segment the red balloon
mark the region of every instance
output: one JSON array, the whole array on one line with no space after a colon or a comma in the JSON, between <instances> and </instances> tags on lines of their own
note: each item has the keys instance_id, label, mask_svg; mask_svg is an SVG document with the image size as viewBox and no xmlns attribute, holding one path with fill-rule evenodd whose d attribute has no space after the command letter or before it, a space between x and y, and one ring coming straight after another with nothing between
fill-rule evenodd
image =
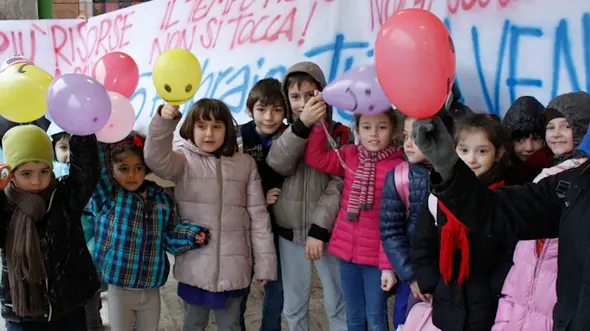
<instances>
[{"instance_id":1,"label":"red balloon","mask_svg":"<svg viewBox=\"0 0 590 331\"><path fill-rule=\"evenodd\" d=\"M376 39L375 50L375 68L379 82L388 98L395 107L408 116L415 118L428 118L437 113L443 106L453 86L456 68L456 59L454 45L448 29L440 19L430 12L422 9L413 8L400 11L389 18L381 28Z\"/></svg>"},{"instance_id":2,"label":"red balloon","mask_svg":"<svg viewBox=\"0 0 590 331\"><path fill-rule=\"evenodd\" d=\"M121 52L111 52L100 58L93 68L92 75L95 79L103 85L107 91L117 92L129 99L133 94L138 85L139 79L139 70L135 61L128 54Z\"/></svg>"}]
</instances>

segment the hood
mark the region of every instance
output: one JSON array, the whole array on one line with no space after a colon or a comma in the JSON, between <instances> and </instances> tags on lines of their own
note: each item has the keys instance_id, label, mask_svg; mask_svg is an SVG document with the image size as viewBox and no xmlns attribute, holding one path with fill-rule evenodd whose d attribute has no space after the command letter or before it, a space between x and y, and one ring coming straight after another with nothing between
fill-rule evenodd
<instances>
[{"instance_id":1,"label":"hood","mask_svg":"<svg viewBox=\"0 0 590 331\"><path fill-rule=\"evenodd\" d=\"M577 148L581 142L588 129L590 118L590 96L585 92L579 91L581 92L571 92L560 95L551 100L547 106L547 109L554 109L560 112L566 119L572 128L573 134L574 148Z\"/></svg>"},{"instance_id":2,"label":"hood","mask_svg":"<svg viewBox=\"0 0 590 331\"><path fill-rule=\"evenodd\" d=\"M531 134L541 137L544 137L544 127L542 118L545 108L537 99L531 96L522 96L517 99L510 107L504 116L502 123L508 131L512 140L516 140L522 138L527 137Z\"/></svg>"},{"instance_id":3,"label":"hood","mask_svg":"<svg viewBox=\"0 0 590 331\"><path fill-rule=\"evenodd\" d=\"M181 137L178 130L174 132L173 141L173 151L177 152L181 152L186 154L186 152L197 154L203 156L210 156L215 157L211 154L203 151L199 148L192 142L188 140Z\"/></svg>"},{"instance_id":4,"label":"hood","mask_svg":"<svg viewBox=\"0 0 590 331\"><path fill-rule=\"evenodd\" d=\"M587 155L590 155L590 130L588 130L585 135L578 147L579 150Z\"/></svg>"},{"instance_id":5,"label":"hood","mask_svg":"<svg viewBox=\"0 0 590 331\"><path fill-rule=\"evenodd\" d=\"M57 134L65 132L63 129L62 129L56 124L52 122L47 129L47 133L53 141L53 136Z\"/></svg>"},{"instance_id":6,"label":"hood","mask_svg":"<svg viewBox=\"0 0 590 331\"><path fill-rule=\"evenodd\" d=\"M289 75L300 72L309 74L320 86L320 90L323 90L327 83L326 79L322 70L318 65L312 62L299 62L294 65L288 69L284 77L282 85L283 93L286 99L286 106L287 110L286 113L287 121L292 124L292 112L288 98L288 89L287 82ZM327 117L330 124L332 124L332 119L333 111L332 107L328 105L327 110Z\"/></svg>"}]
</instances>

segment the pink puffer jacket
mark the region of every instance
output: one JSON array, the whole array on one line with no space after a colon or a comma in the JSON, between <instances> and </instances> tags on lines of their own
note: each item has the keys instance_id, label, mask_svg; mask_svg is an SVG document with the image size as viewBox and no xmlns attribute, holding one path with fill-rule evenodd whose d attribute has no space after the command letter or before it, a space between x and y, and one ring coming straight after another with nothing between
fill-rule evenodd
<instances>
[{"instance_id":1,"label":"pink puffer jacket","mask_svg":"<svg viewBox=\"0 0 590 331\"><path fill-rule=\"evenodd\" d=\"M558 243L558 239L547 239L539 256L537 252L537 245L536 240L520 241L516 247L513 259L514 263L504 283L502 291L503 297L500 299L495 324L491 331L551 331L553 326L553 311L557 298L556 292ZM545 169L533 182L538 182L544 178L578 166L584 163L587 159L571 159L551 168Z\"/></svg>"},{"instance_id":2,"label":"pink puffer jacket","mask_svg":"<svg viewBox=\"0 0 590 331\"><path fill-rule=\"evenodd\" d=\"M255 279L275 280L277 275L277 262L269 215L266 208L261 182L254 159L249 154L237 153L230 157L223 156L219 158L202 151L190 141L177 136L173 146L173 133L179 121L165 119L156 113L150 124L144 152L146 163L155 174L164 179L171 180L175 183L175 197L178 202L180 215L183 222L199 225L210 230L211 236L207 246L175 256L174 275L178 281L213 292L221 292L246 288L252 282L252 267Z\"/></svg>"},{"instance_id":3,"label":"pink puffer jacket","mask_svg":"<svg viewBox=\"0 0 590 331\"><path fill-rule=\"evenodd\" d=\"M358 221L347 221L347 207L356 170L359 162L358 150L356 145L349 144L341 150L340 154L345 164L351 171L346 170L342 165L335 151L326 147L327 139L322 127L314 125L305 152L305 161L310 167L331 175L344 176L344 186L338 215L332 233L328 248L329 252L340 258L354 263L374 266L378 266L382 270L391 270L392 268L384 252L380 238L379 220L379 211L383 186L387 173L398 164L402 162L403 151L396 152L395 156L387 160L379 161L376 166L375 193L371 210L361 210Z\"/></svg>"}]
</instances>

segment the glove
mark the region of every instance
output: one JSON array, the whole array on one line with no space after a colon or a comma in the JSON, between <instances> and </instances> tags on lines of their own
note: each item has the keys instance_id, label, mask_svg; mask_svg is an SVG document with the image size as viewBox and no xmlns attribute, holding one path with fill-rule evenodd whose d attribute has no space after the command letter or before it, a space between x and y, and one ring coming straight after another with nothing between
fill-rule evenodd
<instances>
[{"instance_id":1,"label":"glove","mask_svg":"<svg viewBox=\"0 0 590 331\"><path fill-rule=\"evenodd\" d=\"M452 137L439 117L432 117L434 118L416 120L413 124L413 128L412 137L415 143L438 173L447 173L451 172L458 159Z\"/></svg>"}]
</instances>

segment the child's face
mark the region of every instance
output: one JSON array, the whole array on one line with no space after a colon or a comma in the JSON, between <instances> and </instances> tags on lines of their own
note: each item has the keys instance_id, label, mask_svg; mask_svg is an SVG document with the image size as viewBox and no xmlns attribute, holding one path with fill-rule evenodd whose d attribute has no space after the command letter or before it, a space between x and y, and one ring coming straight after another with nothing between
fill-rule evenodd
<instances>
[{"instance_id":1,"label":"child's face","mask_svg":"<svg viewBox=\"0 0 590 331\"><path fill-rule=\"evenodd\" d=\"M357 129L358 138L362 146L367 150L371 152L379 152L392 145L394 128L387 114L385 112L372 115L362 115L359 120L359 125Z\"/></svg>"},{"instance_id":2,"label":"child's face","mask_svg":"<svg viewBox=\"0 0 590 331\"><path fill-rule=\"evenodd\" d=\"M547 145L554 155L559 156L565 155L572 152L574 148L573 141L573 133L571 127L565 118L555 118L548 122L546 129L546 141Z\"/></svg>"},{"instance_id":3,"label":"child's face","mask_svg":"<svg viewBox=\"0 0 590 331\"><path fill-rule=\"evenodd\" d=\"M409 118L405 118L403 131L404 137L404 145L403 143L404 150L409 162L413 164L422 162L426 160L425 156L415 143L412 137L413 130L412 126L416 119L407 117Z\"/></svg>"},{"instance_id":4,"label":"child's face","mask_svg":"<svg viewBox=\"0 0 590 331\"><path fill-rule=\"evenodd\" d=\"M43 162L27 162L17 167L12 174L12 179L16 187L23 191L36 194L40 193L48 187L53 177L53 173L49 165Z\"/></svg>"},{"instance_id":5,"label":"child's face","mask_svg":"<svg viewBox=\"0 0 590 331\"><path fill-rule=\"evenodd\" d=\"M495 162L500 160L504 153L504 149L499 150L497 151L493 144L489 141L487 133L482 130L476 129L471 129L462 131L459 136L460 138L455 150L459 156L477 176L479 176L492 168Z\"/></svg>"},{"instance_id":6,"label":"child's face","mask_svg":"<svg viewBox=\"0 0 590 331\"><path fill-rule=\"evenodd\" d=\"M143 184L146 173L146 168L140 157L133 153L126 153L120 158L119 162L113 164L113 174L117 183L126 190L131 191L135 191Z\"/></svg>"},{"instance_id":7,"label":"child's face","mask_svg":"<svg viewBox=\"0 0 590 331\"><path fill-rule=\"evenodd\" d=\"M224 122L213 119L214 120L205 120L201 119L196 122L193 133L195 145L205 152L209 153L213 153L219 149L223 145L225 138L226 130L226 126Z\"/></svg>"},{"instance_id":8,"label":"child's face","mask_svg":"<svg viewBox=\"0 0 590 331\"><path fill-rule=\"evenodd\" d=\"M524 137L518 140L513 140L513 147L515 152L517 156L521 161L525 161L529 157L544 146L544 142L540 137L534 136L532 134L527 137Z\"/></svg>"},{"instance_id":9,"label":"child's face","mask_svg":"<svg viewBox=\"0 0 590 331\"><path fill-rule=\"evenodd\" d=\"M314 96L314 91L319 90L319 86L313 82L303 81L300 85L294 84L288 87L288 99L292 113L292 120L295 121L300 115L305 105L310 98Z\"/></svg>"},{"instance_id":10,"label":"child's face","mask_svg":"<svg viewBox=\"0 0 590 331\"><path fill-rule=\"evenodd\" d=\"M264 104L258 101L254 104L253 109L248 111L249 116L253 118L255 123L257 132L264 135L271 135L275 133L279 128L282 124L285 109L282 103L268 104Z\"/></svg>"},{"instance_id":11,"label":"child's face","mask_svg":"<svg viewBox=\"0 0 590 331\"><path fill-rule=\"evenodd\" d=\"M62 163L70 163L69 140L67 137L62 137L55 145L55 154L57 162Z\"/></svg>"}]
</instances>

